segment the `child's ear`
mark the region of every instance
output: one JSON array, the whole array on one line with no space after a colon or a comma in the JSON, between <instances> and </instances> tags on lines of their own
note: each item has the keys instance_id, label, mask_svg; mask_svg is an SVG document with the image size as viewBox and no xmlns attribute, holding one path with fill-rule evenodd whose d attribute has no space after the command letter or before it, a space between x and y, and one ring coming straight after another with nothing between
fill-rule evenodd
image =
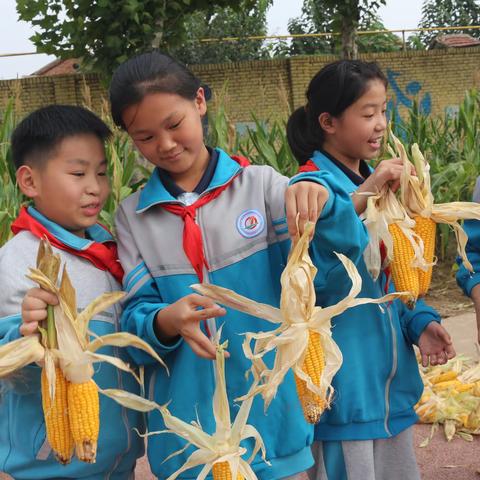
<instances>
[{"instance_id":1,"label":"child's ear","mask_svg":"<svg viewBox=\"0 0 480 480\"><path fill-rule=\"evenodd\" d=\"M22 165L16 172L16 177L18 185L23 194L30 198L35 198L38 194L37 184L36 177L31 167L27 165Z\"/></svg>"},{"instance_id":2,"label":"child's ear","mask_svg":"<svg viewBox=\"0 0 480 480\"><path fill-rule=\"evenodd\" d=\"M335 126L334 117L327 112L324 112L319 115L318 120L320 126L322 130L329 134L331 134L335 133Z\"/></svg>"},{"instance_id":3,"label":"child's ear","mask_svg":"<svg viewBox=\"0 0 480 480\"><path fill-rule=\"evenodd\" d=\"M200 87L197 91L197 93L195 99L195 103L200 115L203 116L206 114L207 110L205 94L203 87Z\"/></svg>"}]
</instances>

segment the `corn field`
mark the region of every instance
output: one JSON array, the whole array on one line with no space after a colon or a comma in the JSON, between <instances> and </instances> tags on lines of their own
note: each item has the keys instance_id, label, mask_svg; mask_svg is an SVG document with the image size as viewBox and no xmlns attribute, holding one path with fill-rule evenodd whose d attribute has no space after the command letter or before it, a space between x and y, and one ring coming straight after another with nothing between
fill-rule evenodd
<instances>
[{"instance_id":1,"label":"corn field","mask_svg":"<svg viewBox=\"0 0 480 480\"><path fill-rule=\"evenodd\" d=\"M437 203L456 201L470 201L476 178L480 173L480 92L474 89L467 92L456 116L436 117L422 115L417 105L413 105L400 124L392 124L392 130L407 144L417 143L431 165L432 190ZM218 146L231 153L246 156L252 163L269 165L288 176L292 176L297 170L297 163L290 150L286 137L285 120L262 121L252 114L252 124L243 135L237 134L234 125L229 120L224 103L216 102L214 113L209 113L207 141L209 145ZM140 187L148 178L150 170L146 162L141 160L127 135L114 127L104 108L103 118L114 129L114 135L106 149L112 192L101 215L101 221L112 228L114 213L120 201ZM12 98L7 105L0 120L0 175L3 187L0 191L0 246L11 237L10 224L16 216L21 205L26 202L16 187L14 170L11 160L10 137L18 119L16 99ZM450 233L446 228L440 228L438 234L439 250L443 256L447 250Z\"/></svg>"}]
</instances>

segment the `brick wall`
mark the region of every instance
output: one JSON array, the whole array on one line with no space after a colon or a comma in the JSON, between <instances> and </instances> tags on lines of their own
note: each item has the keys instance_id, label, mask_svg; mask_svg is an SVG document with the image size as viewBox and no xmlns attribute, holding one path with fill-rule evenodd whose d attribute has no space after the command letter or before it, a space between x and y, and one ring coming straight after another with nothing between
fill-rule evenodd
<instances>
[{"instance_id":1,"label":"brick wall","mask_svg":"<svg viewBox=\"0 0 480 480\"><path fill-rule=\"evenodd\" d=\"M236 122L251 122L251 111L260 119L286 116L289 111L303 104L305 89L311 77L325 64L335 59L332 55L307 57L294 57L287 59L256 61L213 65L198 65L191 68L213 91L212 108L217 101L222 101L231 119ZM475 86L480 88L480 47L425 51L414 51L361 55L362 60L376 60L391 80L389 95L397 100L399 114L414 97L422 101L426 110L433 114L441 113L447 109L454 109L462 100L465 90ZM85 84L89 88L91 105L98 113L102 109L102 100L106 95L106 91L94 74L82 75L77 74L51 77L30 77L17 80L0 81L0 110L15 91L20 91L18 107L24 113L50 103L83 104L85 96Z\"/></svg>"}]
</instances>

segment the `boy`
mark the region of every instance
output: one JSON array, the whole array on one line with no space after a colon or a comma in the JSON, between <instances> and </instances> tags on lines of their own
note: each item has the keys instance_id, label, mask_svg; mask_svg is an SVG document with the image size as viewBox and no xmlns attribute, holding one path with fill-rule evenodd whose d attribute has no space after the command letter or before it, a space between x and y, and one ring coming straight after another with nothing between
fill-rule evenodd
<instances>
[{"instance_id":1,"label":"boy","mask_svg":"<svg viewBox=\"0 0 480 480\"><path fill-rule=\"evenodd\" d=\"M122 270L117 260L115 243L110 233L96 222L109 193L104 142L112 134L104 122L84 108L73 106L48 106L31 113L18 125L13 134L11 144L18 185L24 195L32 200L34 206L24 207L11 227L16 236L0 249L0 345L38 331L38 322L46 318L46 304L57 304L56 297L36 287L25 276L29 267L35 267L39 239L46 236L67 267L69 275L76 290L78 308L82 309L103 292L121 289ZM40 367L32 364L6 382L2 382L2 394L0 406L0 470L8 473L16 479L52 479L57 478L132 479L136 459L143 454L143 440L131 430L135 427L142 429L142 414L124 409L106 397L100 397L100 413L101 423L96 464L86 464L74 459L66 467L56 461L46 438L40 388ZM100 388L119 388L138 393L138 386L130 375L121 373L109 364L101 364L93 378ZM97 315L89 325L93 333L100 336L118 331L118 306ZM106 346L99 353L123 355L119 350Z\"/></svg>"}]
</instances>

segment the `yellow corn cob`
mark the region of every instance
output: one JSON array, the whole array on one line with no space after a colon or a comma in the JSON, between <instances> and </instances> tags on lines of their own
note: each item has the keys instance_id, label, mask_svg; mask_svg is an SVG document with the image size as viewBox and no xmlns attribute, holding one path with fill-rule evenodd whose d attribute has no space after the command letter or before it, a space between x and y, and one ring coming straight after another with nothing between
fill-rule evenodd
<instances>
[{"instance_id":1,"label":"yellow corn cob","mask_svg":"<svg viewBox=\"0 0 480 480\"><path fill-rule=\"evenodd\" d=\"M452 370L437 375L428 379L433 384L437 384L445 381L457 379L458 373Z\"/></svg>"},{"instance_id":2,"label":"yellow corn cob","mask_svg":"<svg viewBox=\"0 0 480 480\"><path fill-rule=\"evenodd\" d=\"M58 365L55 369L56 378L55 383L55 394L53 402L50 397L47 378L45 369L42 369L41 376L41 382L42 404L44 414L47 438L58 461L62 464L66 464L70 462L73 453L74 443L70 428L68 419L67 396L67 381Z\"/></svg>"},{"instance_id":3,"label":"yellow corn cob","mask_svg":"<svg viewBox=\"0 0 480 480\"><path fill-rule=\"evenodd\" d=\"M313 331L309 331L309 337L307 350L302 369L311 379L316 386L319 386L325 365L325 360L323 348L321 342L320 333ZM298 395L300 400L305 418L310 424L317 424L326 406L326 400L313 393L308 389L305 381L295 375L296 386Z\"/></svg>"},{"instance_id":4,"label":"yellow corn cob","mask_svg":"<svg viewBox=\"0 0 480 480\"><path fill-rule=\"evenodd\" d=\"M414 229L415 233L421 238L424 244L424 258L427 263L430 264L434 261L435 244L436 224L431 218L423 217L418 215L414 217L416 223ZM418 268L419 286L419 295L422 296L426 295L430 286L432 275L432 266L430 266L426 272Z\"/></svg>"},{"instance_id":5,"label":"yellow corn cob","mask_svg":"<svg viewBox=\"0 0 480 480\"><path fill-rule=\"evenodd\" d=\"M475 430L480 428L480 418L476 413L472 412L469 416L467 420L464 425L467 429Z\"/></svg>"},{"instance_id":6,"label":"yellow corn cob","mask_svg":"<svg viewBox=\"0 0 480 480\"><path fill-rule=\"evenodd\" d=\"M414 298L406 297L401 298L407 304L408 308L413 308L418 297L419 293L419 280L416 268L412 267L412 262L414 259L414 250L407 238L396 222L389 225L389 231L393 239L393 259L391 263L391 271L393 280L397 291L406 291L411 293Z\"/></svg>"},{"instance_id":7,"label":"yellow corn cob","mask_svg":"<svg viewBox=\"0 0 480 480\"><path fill-rule=\"evenodd\" d=\"M213 464L212 470L213 480L232 480L231 470L229 465L227 461ZM244 480L244 477L238 471L237 476L237 480Z\"/></svg>"},{"instance_id":8,"label":"yellow corn cob","mask_svg":"<svg viewBox=\"0 0 480 480\"><path fill-rule=\"evenodd\" d=\"M453 388L456 389L460 386L461 386L461 382L458 380L449 380L451 381L446 381L438 383L433 386L433 390L437 392L440 391Z\"/></svg>"},{"instance_id":9,"label":"yellow corn cob","mask_svg":"<svg viewBox=\"0 0 480 480\"><path fill-rule=\"evenodd\" d=\"M460 385L459 385L455 388L456 392L461 393L471 390L475 387L475 384L473 383L465 383Z\"/></svg>"},{"instance_id":10,"label":"yellow corn cob","mask_svg":"<svg viewBox=\"0 0 480 480\"><path fill-rule=\"evenodd\" d=\"M432 396L428 393L423 393L417 404L419 406L425 404L431 397Z\"/></svg>"},{"instance_id":11,"label":"yellow corn cob","mask_svg":"<svg viewBox=\"0 0 480 480\"><path fill-rule=\"evenodd\" d=\"M75 444L76 454L79 460L89 463L94 463L96 458L97 442L99 430L99 407L98 388L94 381L92 380L82 383L69 383L68 388L68 401L70 426Z\"/></svg>"},{"instance_id":12,"label":"yellow corn cob","mask_svg":"<svg viewBox=\"0 0 480 480\"><path fill-rule=\"evenodd\" d=\"M476 381L475 384L472 394L475 396L480 397L480 381Z\"/></svg>"}]
</instances>

